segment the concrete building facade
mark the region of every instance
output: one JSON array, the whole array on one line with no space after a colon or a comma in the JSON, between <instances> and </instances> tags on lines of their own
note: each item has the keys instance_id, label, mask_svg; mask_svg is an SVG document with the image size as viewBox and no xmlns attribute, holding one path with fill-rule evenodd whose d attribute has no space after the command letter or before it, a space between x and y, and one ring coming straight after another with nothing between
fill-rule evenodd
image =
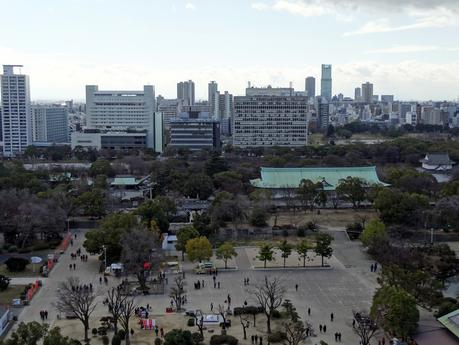
<instances>
[{"instance_id":1,"label":"concrete building facade","mask_svg":"<svg viewBox=\"0 0 459 345\"><path fill-rule=\"evenodd\" d=\"M303 96L282 96L262 95L252 96L248 95L234 98L235 109L233 123L233 145L240 147L255 147L284 146L289 147L302 146L307 144L308 132L308 98Z\"/></svg>"},{"instance_id":2,"label":"concrete building facade","mask_svg":"<svg viewBox=\"0 0 459 345\"><path fill-rule=\"evenodd\" d=\"M35 106L32 106L32 136L34 142L67 143L69 142L69 128L68 111L66 107Z\"/></svg>"},{"instance_id":3,"label":"concrete building facade","mask_svg":"<svg viewBox=\"0 0 459 345\"><path fill-rule=\"evenodd\" d=\"M1 76L1 94L2 116L1 120L2 124L3 154L6 157L13 157L22 154L27 146L31 145L32 141L32 117L30 99L30 95L29 76L20 73L16 75L15 70L23 66L21 65L3 65L3 73Z\"/></svg>"},{"instance_id":4,"label":"concrete building facade","mask_svg":"<svg viewBox=\"0 0 459 345\"><path fill-rule=\"evenodd\" d=\"M305 92L306 92L308 97L311 98L315 98L316 82L315 78L311 76L310 76L305 79Z\"/></svg>"},{"instance_id":5,"label":"concrete building facade","mask_svg":"<svg viewBox=\"0 0 459 345\"><path fill-rule=\"evenodd\" d=\"M182 100L184 105L194 105L195 101L195 85L193 81L189 80L187 81L177 83L177 99Z\"/></svg>"},{"instance_id":6,"label":"concrete building facade","mask_svg":"<svg viewBox=\"0 0 459 345\"><path fill-rule=\"evenodd\" d=\"M321 97L325 98L327 101L331 101L332 97L332 65L327 64L323 64L321 70Z\"/></svg>"}]
</instances>

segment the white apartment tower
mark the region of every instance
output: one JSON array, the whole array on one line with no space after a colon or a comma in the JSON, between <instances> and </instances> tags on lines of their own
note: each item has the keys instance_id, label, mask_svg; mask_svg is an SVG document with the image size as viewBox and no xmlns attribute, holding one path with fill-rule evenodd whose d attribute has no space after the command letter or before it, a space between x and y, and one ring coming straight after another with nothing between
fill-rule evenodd
<instances>
[{"instance_id":1,"label":"white apartment tower","mask_svg":"<svg viewBox=\"0 0 459 345\"><path fill-rule=\"evenodd\" d=\"M143 91L100 91L97 85L86 85L86 94L87 124L88 129L97 129L103 131L117 132L136 131L148 133L146 143L148 148L154 148L155 144L155 95L154 86L150 85L145 85Z\"/></svg>"},{"instance_id":2,"label":"white apartment tower","mask_svg":"<svg viewBox=\"0 0 459 345\"><path fill-rule=\"evenodd\" d=\"M3 155L6 157L12 157L22 154L26 148L32 143L32 135L31 116L30 97L29 76L20 73L16 74L14 69L22 67L22 65L3 65L3 75L1 75L1 85L2 123Z\"/></svg>"},{"instance_id":3,"label":"white apartment tower","mask_svg":"<svg viewBox=\"0 0 459 345\"><path fill-rule=\"evenodd\" d=\"M211 110L212 116L216 117L215 106L215 102L216 94L218 91L218 85L215 81L211 81L208 85L208 103L211 107Z\"/></svg>"}]
</instances>

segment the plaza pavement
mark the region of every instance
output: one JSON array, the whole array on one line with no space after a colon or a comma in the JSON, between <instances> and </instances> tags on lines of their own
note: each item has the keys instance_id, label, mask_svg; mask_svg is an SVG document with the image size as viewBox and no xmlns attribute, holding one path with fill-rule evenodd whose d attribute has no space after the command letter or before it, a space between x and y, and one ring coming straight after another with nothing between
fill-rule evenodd
<instances>
[{"instance_id":1,"label":"plaza pavement","mask_svg":"<svg viewBox=\"0 0 459 345\"><path fill-rule=\"evenodd\" d=\"M220 272L216 278L221 284L221 289L214 289L212 277L207 275L197 275L192 272L193 264L185 263L184 268L186 273L188 302L184 307L188 309L199 309L210 313L210 302L215 305L223 304L229 293L232 299L232 306L242 306L245 300L250 305L256 304L249 292L250 287L244 286L243 281L248 276L251 286L263 280L266 275L270 277L279 277L287 291L285 297L292 301L303 320L311 322L318 336L311 339L307 343L317 344L322 340L335 345L334 332L342 332L342 344L359 344L358 339L352 330L352 310L369 309L374 291L377 286L375 273L370 273L371 262L363 251L359 243L349 241L345 233L341 231L329 230L335 237L333 244L335 257L333 270L310 270L280 269L261 271L251 269L251 261L248 256L248 249L243 247L237 248L238 255L236 259L237 271ZM78 276L82 284L92 283L99 295L98 300L99 304L93 316L98 317L107 315L107 308L101 303L108 288L119 283L119 278L110 277L108 286L99 283L99 264L97 256L91 256L86 264L78 260L74 261L70 260L70 253L83 245L84 232L76 229L77 238L62 256L48 278L44 280L43 287L27 307L23 308L17 318L22 322L40 321L39 310L49 310L48 323L52 324L57 317L57 312L52 304L56 301L56 290L60 282L71 276ZM142 305L150 304L153 308L152 315L162 315L170 303L170 298L164 295L137 296L137 304ZM193 284L197 279L205 281L205 287L195 291ZM327 324L327 334L319 334L319 324ZM77 271L69 270L69 263L76 263ZM173 276L168 276L168 287L172 286ZM333 311L335 320L330 322L330 315ZM307 309L311 307L311 317L307 315ZM299 289L295 292L295 284L299 284Z\"/></svg>"}]
</instances>

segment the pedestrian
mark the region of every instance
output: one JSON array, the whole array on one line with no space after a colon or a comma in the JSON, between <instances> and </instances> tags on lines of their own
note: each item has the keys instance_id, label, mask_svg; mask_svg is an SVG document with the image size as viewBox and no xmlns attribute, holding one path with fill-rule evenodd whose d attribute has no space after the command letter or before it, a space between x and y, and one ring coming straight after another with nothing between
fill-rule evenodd
<instances>
[{"instance_id":1,"label":"pedestrian","mask_svg":"<svg viewBox=\"0 0 459 345\"><path fill-rule=\"evenodd\" d=\"M218 282L218 283L217 286L218 284L218 289L220 289L220 282Z\"/></svg>"},{"instance_id":2,"label":"pedestrian","mask_svg":"<svg viewBox=\"0 0 459 345\"><path fill-rule=\"evenodd\" d=\"M247 285L249 285L249 278L247 276Z\"/></svg>"},{"instance_id":3,"label":"pedestrian","mask_svg":"<svg viewBox=\"0 0 459 345\"><path fill-rule=\"evenodd\" d=\"M311 314L311 310L312 309L308 308L308 316L312 315Z\"/></svg>"},{"instance_id":4,"label":"pedestrian","mask_svg":"<svg viewBox=\"0 0 459 345\"><path fill-rule=\"evenodd\" d=\"M326 333L326 325L322 325L324 326L322 328L324 333Z\"/></svg>"},{"instance_id":5,"label":"pedestrian","mask_svg":"<svg viewBox=\"0 0 459 345\"><path fill-rule=\"evenodd\" d=\"M295 290L298 291L298 284L295 285Z\"/></svg>"},{"instance_id":6,"label":"pedestrian","mask_svg":"<svg viewBox=\"0 0 459 345\"><path fill-rule=\"evenodd\" d=\"M254 335L251 335L251 342L253 345L254 341Z\"/></svg>"},{"instance_id":7,"label":"pedestrian","mask_svg":"<svg viewBox=\"0 0 459 345\"><path fill-rule=\"evenodd\" d=\"M100 276L99 279L100 284L102 284L102 276Z\"/></svg>"},{"instance_id":8,"label":"pedestrian","mask_svg":"<svg viewBox=\"0 0 459 345\"><path fill-rule=\"evenodd\" d=\"M217 284L214 280L214 290L216 288Z\"/></svg>"},{"instance_id":9,"label":"pedestrian","mask_svg":"<svg viewBox=\"0 0 459 345\"><path fill-rule=\"evenodd\" d=\"M374 264L374 272L376 272L378 267L378 263L376 261Z\"/></svg>"},{"instance_id":10,"label":"pedestrian","mask_svg":"<svg viewBox=\"0 0 459 345\"><path fill-rule=\"evenodd\" d=\"M77 234L75 232L74 236L75 240L77 238Z\"/></svg>"},{"instance_id":11,"label":"pedestrian","mask_svg":"<svg viewBox=\"0 0 459 345\"><path fill-rule=\"evenodd\" d=\"M255 345L258 341L258 335L255 335Z\"/></svg>"},{"instance_id":12,"label":"pedestrian","mask_svg":"<svg viewBox=\"0 0 459 345\"><path fill-rule=\"evenodd\" d=\"M356 323L355 319L353 319L352 326L355 327L355 323Z\"/></svg>"},{"instance_id":13,"label":"pedestrian","mask_svg":"<svg viewBox=\"0 0 459 345\"><path fill-rule=\"evenodd\" d=\"M72 268L72 264L69 264L69 270L73 269Z\"/></svg>"},{"instance_id":14,"label":"pedestrian","mask_svg":"<svg viewBox=\"0 0 459 345\"><path fill-rule=\"evenodd\" d=\"M335 337L335 342L339 341L338 340L338 334L336 331L334 335Z\"/></svg>"},{"instance_id":15,"label":"pedestrian","mask_svg":"<svg viewBox=\"0 0 459 345\"><path fill-rule=\"evenodd\" d=\"M210 310L213 311L213 304L211 301L210 306Z\"/></svg>"},{"instance_id":16,"label":"pedestrian","mask_svg":"<svg viewBox=\"0 0 459 345\"><path fill-rule=\"evenodd\" d=\"M320 333L322 333L322 326L320 323L319 328Z\"/></svg>"},{"instance_id":17,"label":"pedestrian","mask_svg":"<svg viewBox=\"0 0 459 345\"><path fill-rule=\"evenodd\" d=\"M73 269L76 270L76 264L74 262L73 267Z\"/></svg>"},{"instance_id":18,"label":"pedestrian","mask_svg":"<svg viewBox=\"0 0 459 345\"><path fill-rule=\"evenodd\" d=\"M371 273L372 272L374 271L374 267L373 264L371 264L370 269Z\"/></svg>"},{"instance_id":19,"label":"pedestrian","mask_svg":"<svg viewBox=\"0 0 459 345\"><path fill-rule=\"evenodd\" d=\"M338 333L338 339L340 343L341 341L341 332Z\"/></svg>"},{"instance_id":20,"label":"pedestrian","mask_svg":"<svg viewBox=\"0 0 459 345\"><path fill-rule=\"evenodd\" d=\"M135 335L134 334L134 331L132 327L130 331L131 336Z\"/></svg>"},{"instance_id":21,"label":"pedestrian","mask_svg":"<svg viewBox=\"0 0 459 345\"><path fill-rule=\"evenodd\" d=\"M202 287L206 286L205 285L204 280L202 280Z\"/></svg>"},{"instance_id":22,"label":"pedestrian","mask_svg":"<svg viewBox=\"0 0 459 345\"><path fill-rule=\"evenodd\" d=\"M334 314L332 313L331 312L330 317L331 322L335 321L334 320Z\"/></svg>"},{"instance_id":23,"label":"pedestrian","mask_svg":"<svg viewBox=\"0 0 459 345\"><path fill-rule=\"evenodd\" d=\"M246 283L246 278L244 278L244 286L248 285Z\"/></svg>"},{"instance_id":24,"label":"pedestrian","mask_svg":"<svg viewBox=\"0 0 459 345\"><path fill-rule=\"evenodd\" d=\"M48 317L48 312L49 311L45 310L45 318L47 321Z\"/></svg>"},{"instance_id":25,"label":"pedestrian","mask_svg":"<svg viewBox=\"0 0 459 345\"><path fill-rule=\"evenodd\" d=\"M72 238L70 242L71 246L73 246L73 240Z\"/></svg>"},{"instance_id":26,"label":"pedestrian","mask_svg":"<svg viewBox=\"0 0 459 345\"><path fill-rule=\"evenodd\" d=\"M259 343L261 345L263 344L263 339L261 335L259 339L260 340Z\"/></svg>"},{"instance_id":27,"label":"pedestrian","mask_svg":"<svg viewBox=\"0 0 459 345\"><path fill-rule=\"evenodd\" d=\"M164 338L164 330L161 326L160 331L161 337Z\"/></svg>"},{"instance_id":28,"label":"pedestrian","mask_svg":"<svg viewBox=\"0 0 459 345\"><path fill-rule=\"evenodd\" d=\"M155 335L157 338L158 336L159 330L157 326L155 326L155 331L154 329Z\"/></svg>"}]
</instances>

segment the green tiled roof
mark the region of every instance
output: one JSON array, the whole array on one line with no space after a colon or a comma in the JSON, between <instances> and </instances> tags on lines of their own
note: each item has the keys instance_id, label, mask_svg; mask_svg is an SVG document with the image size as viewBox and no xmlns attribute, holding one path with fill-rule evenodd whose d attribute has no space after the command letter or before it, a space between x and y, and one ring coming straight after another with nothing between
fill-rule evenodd
<instances>
[{"instance_id":1,"label":"green tiled roof","mask_svg":"<svg viewBox=\"0 0 459 345\"><path fill-rule=\"evenodd\" d=\"M334 190L339 183L340 180L349 177L357 177L365 181L369 184L374 184L387 185L379 180L377 175L375 166L369 166L365 167L315 167L293 168L275 168L261 167L261 179L256 179L250 181L253 186L259 188L279 189L282 188L298 188L302 179L310 180L314 182L323 182L325 190Z\"/></svg>"},{"instance_id":2,"label":"green tiled roof","mask_svg":"<svg viewBox=\"0 0 459 345\"><path fill-rule=\"evenodd\" d=\"M113 186L135 186L139 184L139 181L136 181L136 178L132 176L121 176L119 177L115 177L113 182L110 184Z\"/></svg>"},{"instance_id":3,"label":"green tiled roof","mask_svg":"<svg viewBox=\"0 0 459 345\"><path fill-rule=\"evenodd\" d=\"M457 337L459 337L459 309L456 310L450 313L439 318L438 317L438 321L442 324L451 332Z\"/></svg>"}]
</instances>

